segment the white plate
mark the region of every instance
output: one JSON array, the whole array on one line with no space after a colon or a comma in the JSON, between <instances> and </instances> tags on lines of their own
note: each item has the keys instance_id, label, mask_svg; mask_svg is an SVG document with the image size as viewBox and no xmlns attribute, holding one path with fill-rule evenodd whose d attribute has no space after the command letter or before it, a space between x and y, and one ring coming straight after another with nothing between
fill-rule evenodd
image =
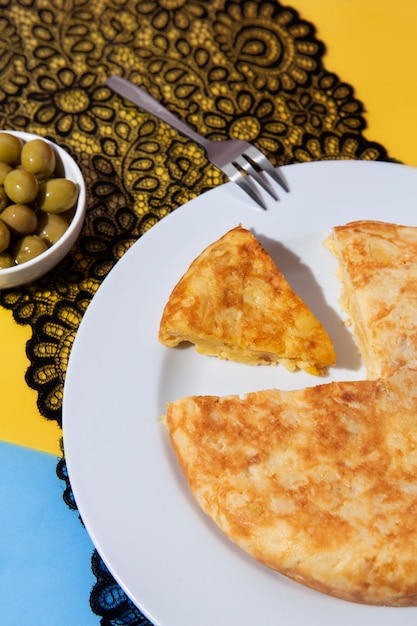
<instances>
[{"instance_id":1,"label":"white plate","mask_svg":"<svg viewBox=\"0 0 417 626\"><path fill-rule=\"evenodd\" d=\"M291 374L281 367L249 367L198 355L192 347L168 349L158 343L157 334L162 310L175 283L202 249L239 223L255 232L298 292L313 309L333 337L340 361L325 380L364 378L364 370L338 304L340 286L334 276L335 261L321 243L334 225L357 219L375 219L417 225L417 169L395 164L353 161L349 162L319 162L283 167L291 189L277 204L270 202L268 212L254 207L236 185L229 183L192 200L156 225L127 252L103 283L84 316L74 344L67 373L63 409L65 451L71 483L80 513L93 541L118 583L156 626L270 626L278 624L332 626L377 624L415 626L417 609L362 606L328 597L291 581L266 568L232 545L200 510L187 490L159 418L167 401L189 394L230 394L271 387L291 388L317 384L318 379L301 372Z\"/></svg>"}]
</instances>

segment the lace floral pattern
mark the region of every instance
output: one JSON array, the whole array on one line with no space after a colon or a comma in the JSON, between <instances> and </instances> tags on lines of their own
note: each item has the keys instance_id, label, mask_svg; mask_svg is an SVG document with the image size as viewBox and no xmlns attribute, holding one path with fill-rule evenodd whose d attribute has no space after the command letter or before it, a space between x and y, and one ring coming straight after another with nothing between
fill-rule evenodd
<instances>
[{"instance_id":1,"label":"lace floral pattern","mask_svg":"<svg viewBox=\"0 0 417 626\"><path fill-rule=\"evenodd\" d=\"M38 392L38 404L41 415L60 424L64 381L71 347L85 310L104 278L129 247L163 217L194 197L224 181L223 175L207 161L203 150L156 119L113 94L105 85L106 76L118 73L138 83L194 128L212 139L242 138L255 144L277 165L327 159L391 160L382 146L365 138L364 108L350 87L323 66L324 46L316 37L314 26L300 18L296 11L273 0L107 0L0 0L0 77L0 127L38 133L58 142L78 161L88 187L87 216L79 241L58 267L34 284L0 293L0 304L12 310L17 323L30 325L33 333L26 350L30 361L26 383ZM92 563L97 582L91 596L91 606L104 626L123 624L149 624L118 587L95 552ZM56 470L66 484L64 498L70 507L75 507L63 459Z\"/></svg>"}]
</instances>

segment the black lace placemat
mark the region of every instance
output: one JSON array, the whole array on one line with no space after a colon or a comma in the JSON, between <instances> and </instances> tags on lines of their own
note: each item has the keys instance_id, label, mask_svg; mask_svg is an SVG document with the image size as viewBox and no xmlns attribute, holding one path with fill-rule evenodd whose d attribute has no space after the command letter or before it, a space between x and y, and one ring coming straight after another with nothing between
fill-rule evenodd
<instances>
[{"instance_id":1,"label":"black lace placemat","mask_svg":"<svg viewBox=\"0 0 417 626\"><path fill-rule=\"evenodd\" d=\"M37 391L40 415L61 425L63 387L71 346L85 310L108 272L135 241L164 216L194 197L224 181L223 177L207 160L203 150L156 119L113 94L104 84L107 75L120 74L138 83L198 131L213 139L242 138L258 146L276 165L328 159L392 160L382 146L365 138L364 106L355 98L353 88L324 67L324 44L317 39L313 25L301 19L295 10L272 0L142 0L69 0L0 0L0 128L36 132L61 144L79 163L87 183L87 216L79 241L58 267L34 284L0 293L0 304L13 311L15 322L32 326L32 336L26 347L30 363L26 378L28 385ZM114 581L96 551L91 562L97 582L91 593L91 607L103 626L150 624ZM63 457L57 468L58 477L65 482L64 498L70 508L76 509Z\"/></svg>"}]
</instances>

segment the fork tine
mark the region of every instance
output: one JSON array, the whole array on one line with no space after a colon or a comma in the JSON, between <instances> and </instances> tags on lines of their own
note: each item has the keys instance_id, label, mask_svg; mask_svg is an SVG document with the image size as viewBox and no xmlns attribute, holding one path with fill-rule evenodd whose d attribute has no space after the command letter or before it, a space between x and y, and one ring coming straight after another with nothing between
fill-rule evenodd
<instances>
[{"instance_id":1,"label":"fork tine","mask_svg":"<svg viewBox=\"0 0 417 626\"><path fill-rule=\"evenodd\" d=\"M278 197L273 189L266 179L263 178L259 173L253 166L251 162L244 155L234 160L234 164L238 166L242 169L249 175L254 178L261 187L266 191L276 200L278 200Z\"/></svg>"},{"instance_id":2,"label":"fork tine","mask_svg":"<svg viewBox=\"0 0 417 626\"><path fill-rule=\"evenodd\" d=\"M222 171L227 175L230 180L241 187L262 209L267 210L267 208L262 198L254 186L253 182L249 176L244 176L232 163L228 163L222 167Z\"/></svg>"},{"instance_id":3,"label":"fork tine","mask_svg":"<svg viewBox=\"0 0 417 626\"><path fill-rule=\"evenodd\" d=\"M289 192L290 190L288 184L283 176L278 169L275 168L265 156L263 153L253 146L252 146L245 151L245 156L269 174L285 191Z\"/></svg>"}]
</instances>

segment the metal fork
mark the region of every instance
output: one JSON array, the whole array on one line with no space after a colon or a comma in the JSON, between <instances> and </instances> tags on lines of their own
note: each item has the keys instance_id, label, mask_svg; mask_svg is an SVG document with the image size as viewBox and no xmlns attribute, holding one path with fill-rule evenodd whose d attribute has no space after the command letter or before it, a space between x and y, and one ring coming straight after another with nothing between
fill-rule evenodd
<instances>
[{"instance_id":1,"label":"metal fork","mask_svg":"<svg viewBox=\"0 0 417 626\"><path fill-rule=\"evenodd\" d=\"M119 76L114 75L107 79L106 83L110 88L121 96L138 105L148 112L153 114L173 127L181 133L193 140L205 149L208 159L225 174L233 182L237 184L259 205L265 210L267 207L254 181L255 181L276 200L279 200L274 189L266 178L261 174L265 172L287 192L289 188L281 172L272 165L262 152L248 142L241 140L235 140L213 141L201 136L178 118L146 92L137 85Z\"/></svg>"}]
</instances>

